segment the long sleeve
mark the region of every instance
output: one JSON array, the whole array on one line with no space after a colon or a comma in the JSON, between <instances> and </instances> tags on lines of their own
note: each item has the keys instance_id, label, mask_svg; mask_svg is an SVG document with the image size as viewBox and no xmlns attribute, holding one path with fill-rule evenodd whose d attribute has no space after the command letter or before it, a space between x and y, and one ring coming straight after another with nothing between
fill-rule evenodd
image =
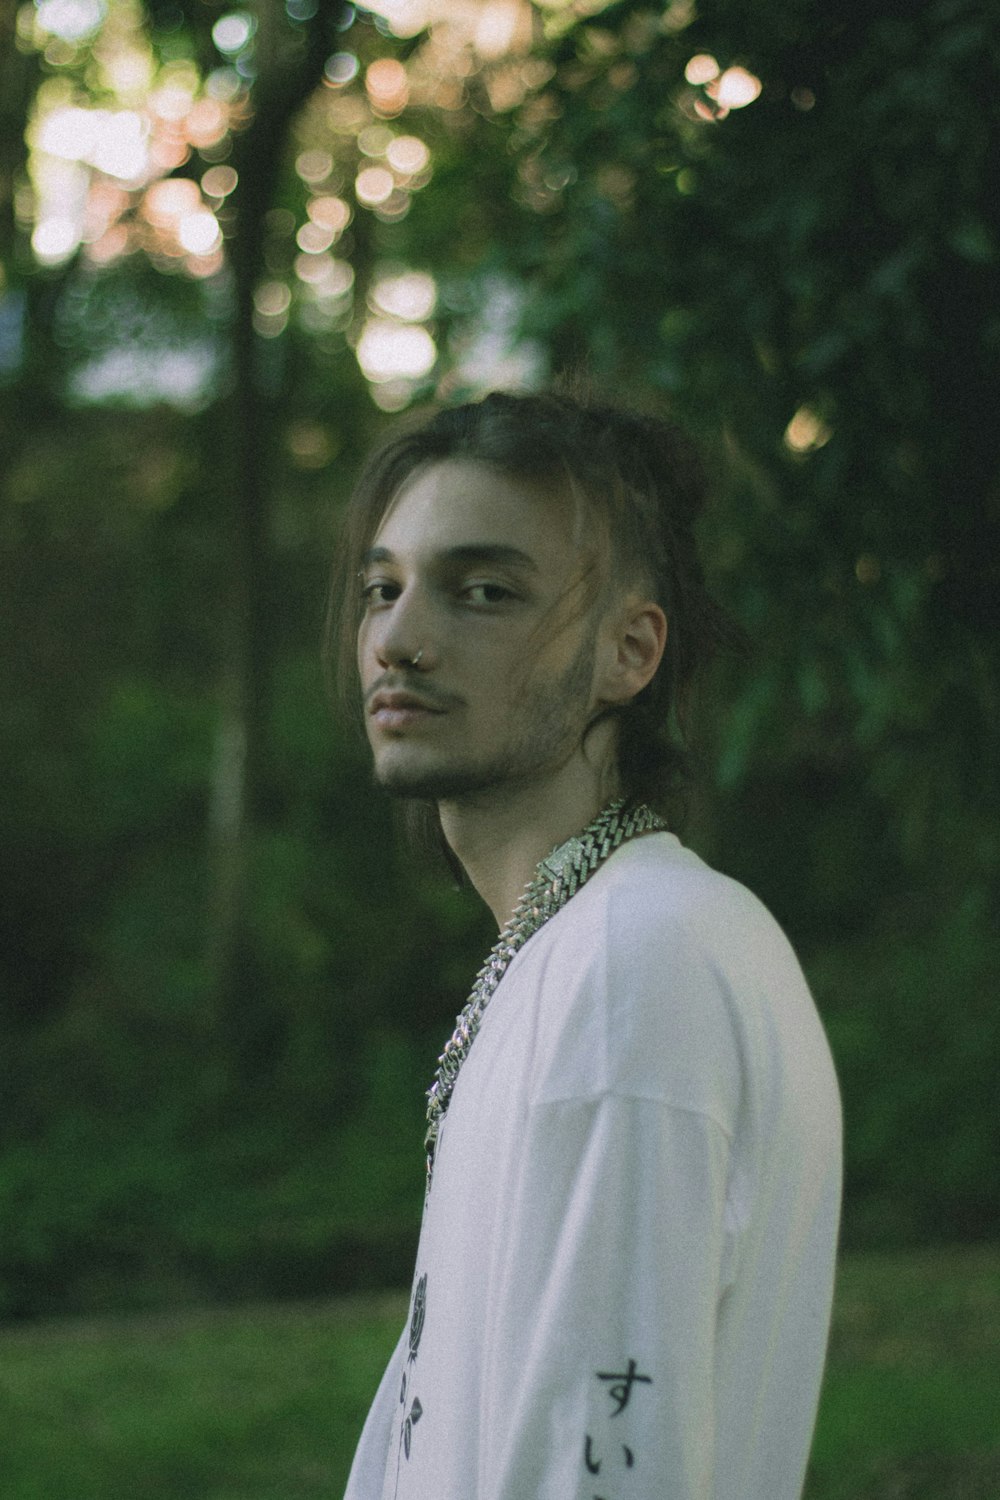
<instances>
[{"instance_id":1,"label":"long sleeve","mask_svg":"<svg viewBox=\"0 0 1000 1500\"><path fill-rule=\"evenodd\" d=\"M385 1484L387 1456L391 1448L393 1422L396 1414L399 1371L408 1338L408 1329L404 1329L382 1378L366 1420L355 1454L344 1500L381 1500Z\"/></svg>"},{"instance_id":2,"label":"long sleeve","mask_svg":"<svg viewBox=\"0 0 1000 1500\"><path fill-rule=\"evenodd\" d=\"M516 1203L492 1262L493 1296L486 1325L478 1495L481 1500L663 1500L709 1500L714 1494L714 1346L724 1262L728 1140L718 1125L703 1115L647 1099L605 1094L598 1098L550 1103L535 1109L526 1132Z\"/></svg>"}]
</instances>

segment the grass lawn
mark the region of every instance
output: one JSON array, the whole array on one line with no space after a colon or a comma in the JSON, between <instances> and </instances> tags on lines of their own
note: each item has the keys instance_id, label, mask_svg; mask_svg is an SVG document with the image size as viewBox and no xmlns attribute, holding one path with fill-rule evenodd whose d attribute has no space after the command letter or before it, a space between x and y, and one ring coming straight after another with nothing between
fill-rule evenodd
<instances>
[{"instance_id":1,"label":"grass lawn","mask_svg":"<svg viewBox=\"0 0 1000 1500\"><path fill-rule=\"evenodd\" d=\"M844 1256L840 1267L829 1356L805 1500L1000 1500L1000 1246L891 1255Z\"/></svg>"},{"instance_id":2,"label":"grass lawn","mask_svg":"<svg viewBox=\"0 0 1000 1500\"><path fill-rule=\"evenodd\" d=\"M372 1393L406 1315L405 1295L127 1317L8 1328L0 1337L0 1496L6 1500L312 1500L320 1496L340 1500L353 1447ZM806 1500L998 1500L1000 1484L1000 1249L980 1248L845 1258L841 1270L832 1344Z\"/></svg>"}]
</instances>

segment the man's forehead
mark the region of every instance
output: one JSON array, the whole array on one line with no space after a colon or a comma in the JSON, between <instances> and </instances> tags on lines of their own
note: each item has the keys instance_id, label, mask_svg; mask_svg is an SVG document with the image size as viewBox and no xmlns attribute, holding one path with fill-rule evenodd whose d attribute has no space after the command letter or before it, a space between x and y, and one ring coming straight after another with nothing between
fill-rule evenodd
<instances>
[{"instance_id":1,"label":"man's forehead","mask_svg":"<svg viewBox=\"0 0 1000 1500\"><path fill-rule=\"evenodd\" d=\"M493 550L496 562L502 560L499 554L506 548L508 562L535 565L554 561L557 554L569 557L595 541L589 508L574 487L558 478L538 479L516 475L476 460L455 458L434 462L417 469L402 482L385 509L373 539L373 547L398 548L400 544L436 551Z\"/></svg>"}]
</instances>

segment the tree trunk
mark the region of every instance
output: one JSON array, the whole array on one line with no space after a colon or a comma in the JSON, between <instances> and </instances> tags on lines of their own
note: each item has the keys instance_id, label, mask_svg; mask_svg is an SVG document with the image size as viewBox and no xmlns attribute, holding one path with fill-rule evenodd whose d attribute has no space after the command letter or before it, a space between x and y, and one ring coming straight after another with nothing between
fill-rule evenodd
<instances>
[{"instance_id":1,"label":"tree trunk","mask_svg":"<svg viewBox=\"0 0 1000 1500\"><path fill-rule=\"evenodd\" d=\"M220 693L210 803L210 882L208 960L217 1009L231 1035L253 1048L253 1011L259 994L249 909L249 871L265 766L270 633L266 614L270 571L268 503L272 443L261 357L263 342L254 330L254 289L263 272L264 218L273 203L294 117L317 85L346 5L340 0L324 0L308 26L294 30L270 0L259 0L252 123L234 140L233 163L240 179L231 203L235 216L227 246L232 283L229 394L221 409L224 455L223 554L227 559Z\"/></svg>"}]
</instances>

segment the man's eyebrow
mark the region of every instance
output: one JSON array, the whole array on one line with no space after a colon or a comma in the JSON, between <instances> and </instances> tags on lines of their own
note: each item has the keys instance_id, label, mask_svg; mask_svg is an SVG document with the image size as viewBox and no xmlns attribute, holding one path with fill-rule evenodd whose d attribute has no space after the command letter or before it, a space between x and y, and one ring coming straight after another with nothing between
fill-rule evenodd
<instances>
[{"instance_id":1,"label":"man's eyebrow","mask_svg":"<svg viewBox=\"0 0 1000 1500\"><path fill-rule=\"evenodd\" d=\"M538 572L538 565L529 554L512 545L495 543L467 543L444 549L439 555L437 561L446 564L479 564L515 567L525 571ZM397 560L391 550L384 547L375 546L366 551L362 559L362 566L366 568L379 564L392 564Z\"/></svg>"}]
</instances>

